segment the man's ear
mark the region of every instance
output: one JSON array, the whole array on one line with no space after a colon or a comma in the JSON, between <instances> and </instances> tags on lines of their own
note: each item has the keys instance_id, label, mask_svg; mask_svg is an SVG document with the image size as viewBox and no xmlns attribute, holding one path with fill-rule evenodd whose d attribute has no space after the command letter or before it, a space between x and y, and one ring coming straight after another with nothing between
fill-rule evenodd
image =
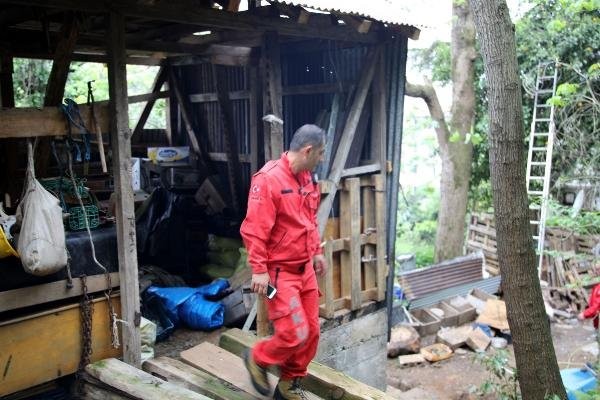
<instances>
[{"instance_id":1,"label":"man's ear","mask_svg":"<svg viewBox=\"0 0 600 400\"><path fill-rule=\"evenodd\" d=\"M309 145L311 144L308 145L303 148L303 150L305 155L308 156L311 152L313 149L313 145Z\"/></svg>"}]
</instances>

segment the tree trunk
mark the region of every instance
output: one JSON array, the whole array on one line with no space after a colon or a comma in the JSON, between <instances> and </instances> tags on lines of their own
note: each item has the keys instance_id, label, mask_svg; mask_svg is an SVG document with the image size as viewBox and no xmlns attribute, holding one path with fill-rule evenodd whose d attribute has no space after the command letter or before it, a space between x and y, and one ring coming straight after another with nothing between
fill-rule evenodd
<instances>
[{"instance_id":1,"label":"tree trunk","mask_svg":"<svg viewBox=\"0 0 600 400\"><path fill-rule=\"evenodd\" d=\"M471 133L474 116L475 91L473 86L475 50L475 33L471 14L466 3L455 1L453 5L452 50L452 71L453 97L450 122L447 124L433 88L430 83L419 85L406 84L406 95L423 98L429 107L431 116L435 123L442 164L440 188L440 209L438 218L435 248L435 262L463 255L465 221L472 157L472 144L467 135ZM458 132L457 140L450 141L450 135Z\"/></svg>"},{"instance_id":2,"label":"tree trunk","mask_svg":"<svg viewBox=\"0 0 600 400\"><path fill-rule=\"evenodd\" d=\"M519 381L523 400L544 399L549 395L555 394L566 400L566 394L560 376L537 274L534 249L528 217L528 202L525 184L525 157L523 119L514 30L505 0L470 0L484 63L484 68L488 83L490 166L497 235L498 258L500 265L509 324L512 333Z\"/></svg>"}]
</instances>

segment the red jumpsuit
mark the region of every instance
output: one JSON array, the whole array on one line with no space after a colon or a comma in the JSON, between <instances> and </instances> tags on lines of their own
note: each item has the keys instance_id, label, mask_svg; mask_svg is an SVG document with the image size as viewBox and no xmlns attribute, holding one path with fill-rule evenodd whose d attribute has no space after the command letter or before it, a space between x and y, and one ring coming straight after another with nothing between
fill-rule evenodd
<instances>
[{"instance_id":1,"label":"red jumpsuit","mask_svg":"<svg viewBox=\"0 0 600 400\"><path fill-rule=\"evenodd\" d=\"M599 323L598 319L598 314L600 311L600 284L593 287L593 289L590 295L589 303L587 308L583 311L583 315L586 319L589 318L594 318L593 321L594 326L597 330Z\"/></svg>"},{"instance_id":2,"label":"red jumpsuit","mask_svg":"<svg viewBox=\"0 0 600 400\"><path fill-rule=\"evenodd\" d=\"M274 334L271 338L257 342L252 351L253 360L260 366L279 365L282 379L290 379L306 376L308 365L316 353L319 337L319 292L312 260L315 255L321 253L316 218L320 197L318 186L312 179L310 172L305 171L293 175L285 152L279 160L270 161L253 177L249 193L247 215L241 226L240 232L248 252L248 260L254 274L269 272L271 284L277 288L276 296L267 302L268 316L274 327Z\"/></svg>"}]
</instances>

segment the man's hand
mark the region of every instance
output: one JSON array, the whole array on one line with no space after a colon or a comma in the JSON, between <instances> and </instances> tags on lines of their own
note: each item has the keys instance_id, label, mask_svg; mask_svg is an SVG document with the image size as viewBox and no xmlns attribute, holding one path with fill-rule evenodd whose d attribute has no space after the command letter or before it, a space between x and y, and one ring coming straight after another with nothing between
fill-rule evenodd
<instances>
[{"instance_id":1,"label":"man's hand","mask_svg":"<svg viewBox=\"0 0 600 400\"><path fill-rule=\"evenodd\" d=\"M267 286L270 280L269 274L265 272L260 274L252 274L251 283L251 290L256 293L266 295L267 291Z\"/></svg>"},{"instance_id":2,"label":"man's hand","mask_svg":"<svg viewBox=\"0 0 600 400\"><path fill-rule=\"evenodd\" d=\"M580 321L583 321L585 318L583 314L583 312L582 312L577 315L577 319Z\"/></svg>"},{"instance_id":3,"label":"man's hand","mask_svg":"<svg viewBox=\"0 0 600 400\"><path fill-rule=\"evenodd\" d=\"M313 261L315 271L318 276L323 276L326 274L328 266L325 258L323 254L319 254L314 256Z\"/></svg>"}]
</instances>

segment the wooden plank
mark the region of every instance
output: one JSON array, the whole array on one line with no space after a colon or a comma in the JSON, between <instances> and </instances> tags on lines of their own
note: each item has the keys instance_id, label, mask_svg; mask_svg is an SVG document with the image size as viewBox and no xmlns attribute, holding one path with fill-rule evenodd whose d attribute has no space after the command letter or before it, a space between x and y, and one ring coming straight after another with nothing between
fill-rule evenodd
<instances>
[{"instance_id":1,"label":"wooden plank","mask_svg":"<svg viewBox=\"0 0 600 400\"><path fill-rule=\"evenodd\" d=\"M189 98L190 102L195 103L214 102L218 101L218 94L214 92L208 92L204 93L189 94ZM235 91L228 92L229 98L231 100L237 100L250 99L252 96L251 91L247 90L241 90Z\"/></svg>"},{"instance_id":2,"label":"wooden plank","mask_svg":"<svg viewBox=\"0 0 600 400\"><path fill-rule=\"evenodd\" d=\"M350 248L348 252L343 252L341 256L342 266L342 274L341 278L342 286L342 296L350 296L351 300L351 309L354 310L360 308L361 302L360 298L361 280L361 259L360 204L360 186L358 178L349 178L345 180L345 189L342 193L340 199L340 236L345 236L350 238Z\"/></svg>"},{"instance_id":3,"label":"wooden plank","mask_svg":"<svg viewBox=\"0 0 600 400\"><path fill-rule=\"evenodd\" d=\"M0 174L0 195L5 207L12 208L12 199L16 200L18 195L20 194L16 179L12 179L14 172L18 167L18 144L17 140L11 138L2 141L2 154L4 161L4 167ZM13 72L13 57L7 52L0 50L0 106L13 108L15 106L14 99ZM6 125L6 123L1 123L0 125ZM4 121L1 117L0 120Z\"/></svg>"},{"instance_id":4,"label":"wooden plank","mask_svg":"<svg viewBox=\"0 0 600 400\"><path fill-rule=\"evenodd\" d=\"M120 325L123 339L124 361L139 368L141 362L140 311L140 302L138 276L135 215L131 177L131 132L129 128L126 69L125 60L125 20L123 15L111 12L109 16L109 26L107 38L108 54L109 95L112 100L110 104L112 118L111 135L111 146L112 150L116 200L116 222L119 268L122 303L122 318L125 322Z\"/></svg>"},{"instance_id":5,"label":"wooden plank","mask_svg":"<svg viewBox=\"0 0 600 400\"><path fill-rule=\"evenodd\" d=\"M250 400L259 398L241 390L235 386L225 381L182 362L168 357L160 357L155 359L151 359L143 363L143 370L163 380L191 390L216 400Z\"/></svg>"},{"instance_id":6,"label":"wooden plank","mask_svg":"<svg viewBox=\"0 0 600 400\"><path fill-rule=\"evenodd\" d=\"M378 60L378 55L381 49L377 47L369 50L365 59L365 64L353 101L343 132L341 141L338 146L332 167L328 179L332 181L336 184L340 182L341 173L344 168L354 137L359 120L372 79L374 74L375 66ZM327 219L335 197L335 192L324 196L319 207L317 219L321 236Z\"/></svg>"},{"instance_id":7,"label":"wooden plank","mask_svg":"<svg viewBox=\"0 0 600 400\"><path fill-rule=\"evenodd\" d=\"M203 343L181 352L180 357L186 363L192 366L232 384L239 389L250 394L256 398L272 397L272 392L267 396L263 397L254 389L250 381L242 359L240 358L241 353L235 354L208 342ZM277 377L269 372L268 376L272 389L277 383Z\"/></svg>"},{"instance_id":8,"label":"wooden plank","mask_svg":"<svg viewBox=\"0 0 600 400\"><path fill-rule=\"evenodd\" d=\"M205 342L190 349L181 352L181 358L187 363L193 366L201 369L227 382L252 395L252 398L262 399L271 398L271 396L262 396L255 391L250 381L242 359L237 355L210 343ZM278 380L276 375L268 372L268 378L273 390ZM306 394L308 400L316 400L321 399L308 391Z\"/></svg>"},{"instance_id":9,"label":"wooden plank","mask_svg":"<svg viewBox=\"0 0 600 400\"><path fill-rule=\"evenodd\" d=\"M380 301L384 300L386 296L386 282L388 271L386 260L387 249L386 246L386 239L387 235L386 228L386 206L385 177L383 173L372 176L375 187L375 200L376 256L376 277L377 295L376 299Z\"/></svg>"},{"instance_id":10,"label":"wooden plank","mask_svg":"<svg viewBox=\"0 0 600 400\"><path fill-rule=\"evenodd\" d=\"M314 361L312 361L308 368L308 374L303 380L303 386L311 392L325 399L364 400L370 399L385 400L391 400L394 398L379 390L371 387L331 368ZM230 329L222 334L219 345L223 348L237 355L241 355L245 349L251 348L257 340L256 336L243 332L239 329Z\"/></svg>"},{"instance_id":11,"label":"wooden plank","mask_svg":"<svg viewBox=\"0 0 600 400\"><path fill-rule=\"evenodd\" d=\"M212 73L218 96L218 100L224 133L224 141L228 156L227 169L230 188L230 193L234 210L242 210L245 203L242 194L242 173L238 155L239 151L239 147L234 125L233 108L230 100L228 96L227 77L226 67L213 65L212 68Z\"/></svg>"},{"instance_id":12,"label":"wooden plank","mask_svg":"<svg viewBox=\"0 0 600 400\"><path fill-rule=\"evenodd\" d=\"M140 135L151 112L155 103L155 99L149 99L145 105L143 110L133 131L132 140L135 141L135 138L139 138ZM167 72L165 67L161 66L156 76L153 84L151 93L155 94L159 93L163 85L167 78Z\"/></svg>"},{"instance_id":13,"label":"wooden plank","mask_svg":"<svg viewBox=\"0 0 600 400\"><path fill-rule=\"evenodd\" d=\"M0 363L2 374L0 389L0 397L76 372L79 363L81 351L81 312L78 304L71 305L52 309L44 312L7 321L0 322ZM108 305L105 297L92 301L93 313L91 332L92 338L92 349L91 360L95 361L109 357L118 357L122 350L112 348ZM118 297L112 297L113 307L118 312L120 304Z\"/></svg>"},{"instance_id":14,"label":"wooden plank","mask_svg":"<svg viewBox=\"0 0 600 400\"><path fill-rule=\"evenodd\" d=\"M103 383L120 391L125 393L133 399L148 400L161 400L167 398L173 400L210 400L210 398L190 390L162 380L150 374L125 363L115 358L109 358L88 365L85 369L86 372Z\"/></svg>"},{"instance_id":15,"label":"wooden plank","mask_svg":"<svg viewBox=\"0 0 600 400\"><path fill-rule=\"evenodd\" d=\"M362 266L364 283L364 288L369 289L377 286L376 277L376 246L372 244L366 244L363 249L363 262ZM372 187L361 187L363 218L363 232L369 232L376 230L375 223L375 194Z\"/></svg>"},{"instance_id":16,"label":"wooden plank","mask_svg":"<svg viewBox=\"0 0 600 400\"><path fill-rule=\"evenodd\" d=\"M266 74L264 80L266 84L266 97L263 103L266 105L265 114L272 114L283 120L281 62L279 36L276 31L267 31L264 36L264 40L263 49L265 61L265 67L264 71ZM268 155L264 154L266 159L271 159L278 158L283 151L283 125L275 122L265 122L264 127L265 136L269 137L270 146Z\"/></svg>"},{"instance_id":17,"label":"wooden plank","mask_svg":"<svg viewBox=\"0 0 600 400\"><path fill-rule=\"evenodd\" d=\"M73 286L70 288L67 287L68 280L63 280L39 285L4 291L0 291L0 312L17 309L67 298L78 296L82 294L82 287L80 279L76 278L72 280ZM89 276L86 279L87 292L90 294L104 290L108 287L105 274ZM112 287L119 287L119 272L110 273L110 278Z\"/></svg>"},{"instance_id":18,"label":"wooden plank","mask_svg":"<svg viewBox=\"0 0 600 400\"><path fill-rule=\"evenodd\" d=\"M2 120L2 124L0 124L0 138L22 138L40 136L63 136L67 134L67 124L64 115L58 107L45 107L43 108L20 108L0 109L0 120ZM96 113L96 118L103 132L109 132L109 110L107 106L97 106L95 107ZM91 113L88 105L79 105L80 113L84 121L89 121L91 117ZM73 134L77 135L82 131L73 126Z\"/></svg>"},{"instance_id":19,"label":"wooden plank","mask_svg":"<svg viewBox=\"0 0 600 400\"><path fill-rule=\"evenodd\" d=\"M366 165L350 168L344 169L341 174L340 178L344 178L348 177L371 174L377 173L381 171L381 168L379 163L372 164Z\"/></svg>"},{"instance_id":20,"label":"wooden plank","mask_svg":"<svg viewBox=\"0 0 600 400\"><path fill-rule=\"evenodd\" d=\"M324 306L320 310L320 316L324 318L331 318L334 316L333 299L334 292L333 281L333 260L332 241L325 241L324 249L324 253L323 253L329 267L324 277L319 277L319 283L320 289L323 294Z\"/></svg>"}]
</instances>

